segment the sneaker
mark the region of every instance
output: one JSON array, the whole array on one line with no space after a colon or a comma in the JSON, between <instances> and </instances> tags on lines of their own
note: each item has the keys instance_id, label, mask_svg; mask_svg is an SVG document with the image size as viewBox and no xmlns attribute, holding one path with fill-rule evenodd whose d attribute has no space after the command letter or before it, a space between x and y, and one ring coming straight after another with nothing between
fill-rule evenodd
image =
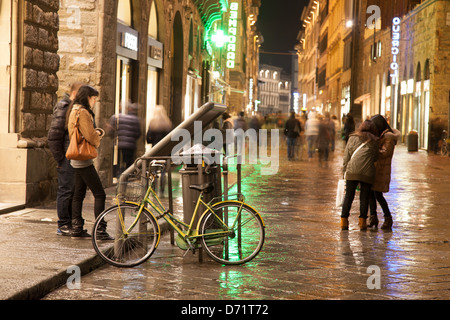
<instances>
[{"instance_id":1,"label":"sneaker","mask_svg":"<svg viewBox=\"0 0 450 320\"><path fill-rule=\"evenodd\" d=\"M72 239L90 239L91 237L91 235L86 231L88 230L81 230L83 231L75 232L72 231L71 236Z\"/></svg>"},{"instance_id":2,"label":"sneaker","mask_svg":"<svg viewBox=\"0 0 450 320\"><path fill-rule=\"evenodd\" d=\"M96 234L96 235L97 240L104 241L113 240L115 239L111 236L105 231L98 231Z\"/></svg>"},{"instance_id":3,"label":"sneaker","mask_svg":"<svg viewBox=\"0 0 450 320\"><path fill-rule=\"evenodd\" d=\"M66 225L62 225L64 226L59 227L57 230L56 234L60 236L69 236L71 235L71 231L69 227Z\"/></svg>"}]
</instances>

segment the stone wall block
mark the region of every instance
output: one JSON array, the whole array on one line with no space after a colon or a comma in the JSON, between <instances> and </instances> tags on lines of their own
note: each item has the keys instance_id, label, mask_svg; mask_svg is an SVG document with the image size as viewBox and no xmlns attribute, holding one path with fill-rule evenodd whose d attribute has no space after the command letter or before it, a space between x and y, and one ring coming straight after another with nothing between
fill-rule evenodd
<instances>
[{"instance_id":1,"label":"stone wall block","mask_svg":"<svg viewBox=\"0 0 450 320\"><path fill-rule=\"evenodd\" d=\"M34 49L33 52L33 66L37 68L42 69L44 65L44 55L43 51L42 51L38 49Z\"/></svg>"},{"instance_id":2,"label":"stone wall block","mask_svg":"<svg viewBox=\"0 0 450 320\"><path fill-rule=\"evenodd\" d=\"M47 94L43 94L43 110L48 111L52 111L53 109L53 97L56 95L52 93L45 93Z\"/></svg>"},{"instance_id":3,"label":"stone wall block","mask_svg":"<svg viewBox=\"0 0 450 320\"><path fill-rule=\"evenodd\" d=\"M40 109L40 107L42 104L42 94L38 92L32 92L30 93L31 97L29 108L30 109Z\"/></svg>"},{"instance_id":4,"label":"stone wall block","mask_svg":"<svg viewBox=\"0 0 450 320\"><path fill-rule=\"evenodd\" d=\"M48 85L48 74L45 72L42 71L38 72L38 82L37 84L38 88L45 89L47 89Z\"/></svg>"},{"instance_id":5,"label":"stone wall block","mask_svg":"<svg viewBox=\"0 0 450 320\"><path fill-rule=\"evenodd\" d=\"M38 32L37 28L31 25L25 24L24 29L24 44L37 45L38 41Z\"/></svg>"},{"instance_id":6,"label":"stone wall block","mask_svg":"<svg viewBox=\"0 0 450 320\"><path fill-rule=\"evenodd\" d=\"M33 22L37 23L38 24L43 24L45 23L44 18L44 13L42 9L39 6L35 5L33 7Z\"/></svg>"},{"instance_id":7,"label":"stone wall block","mask_svg":"<svg viewBox=\"0 0 450 320\"><path fill-rule=\"evenodd\" d=\"M68 7L68 6L72 6L85 10L94 10L96 6L96 1L94 0L66 0L65 2L65 6Z\"/></svg>"},{"instance_id":8,"label":"stone wall block","mask_svg":"<svg viewBox=\"0 0 450 320\"><path fill-rule=\"evenodd\" d=\"M23 125L25 130L28 131L34 131L36 128L36 122L34 114L28 113L24 113L23 116Z\"/></svg>"},{"instance_id":9,"label":"stone wall block","mask_svg":"<svg viewBox=\"0 0 450 320\"><path fill-rule=\"evenodd\" d=\"M37 71L36 71L32 69L25 68L24 71L24 85L27 89L28 88L36 87L38 82L38 78Z\"/></svg>"},{"instance_id":10,"label":"stone wall block","mask_svg":"<svg viewBox=\"0 0 450 320\"><path fill-rule=\"evenodd\" d=\"M82 53L83 51L83 39L82 37L66 36L60 36L59 39L59 50L60 52L71 53Z\"/></svg>"},{"instance_id":11,"label":"stone wall block","mask_svg":"<svg viewBox=\"0 0 450 320\"><path fill-rule=\"evenodd\" d=\"M25 67L29 67L32 66L33 62L33 49L27 46L24 46L24 65Z\"/></svg>"},{"instance_id":12,"label":"stone wall block","mask_svg":"<svg viewBox=\"0 0 450 320\"><path fill-rule=\"evenodd\" d=\"M49 52L45 52L44 57L44 64L47 69L53 72L57 72L59 68L59 58L58 54Z\"/></svg>"},{"instance_id":13,"label":"stone wall block","mask_svg":"<svg viewBox=\"0 0 450 320\"><path fill-rule=\"evenodd\" d=\"M38 43L40 47L44 48L48 48L49 46L49 33L46 29L40 28L39 29L39 39Z\"/></svg>"},{"instance_id":14,"label":"stone wall block","mask_svg":"<svg viewBox=\"0 0 450 320\"><path fill-rule=\"evenodd\" d=\"M39 130L41 130L41 128L45 128L46 124L45 125L46 115L41 113L42 114L37 114L35 115L36 127Z\"/></svg>"}]
</instances>

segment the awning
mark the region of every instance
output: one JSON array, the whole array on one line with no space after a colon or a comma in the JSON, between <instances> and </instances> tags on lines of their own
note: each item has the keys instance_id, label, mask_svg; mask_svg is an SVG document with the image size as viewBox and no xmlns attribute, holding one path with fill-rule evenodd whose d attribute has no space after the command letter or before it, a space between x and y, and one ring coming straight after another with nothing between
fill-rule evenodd
<instances>
[{"instance_id":1,"label":"awning","mask_svg":"<svg viewBox=\"0 0 450 320\"><path fill-rule=\"evenodd\" d=\"M356 104L360 104L365 100L370 98L371 96L371 94L369 93L365 93L367 94L364 94L355 99L354 102Z\"/></svg>"},{"instance_id":2,"label":"awning","mask_svg":"<svg viewBox=\"0 0 450 320\"><path fill-rule=\"evenodd\" d=\"M194 0L194 4L196 5L202 21L207 31L211 26L213 22L222 19L222 13L227 11L228 7L228 0Z\"/></svg>"}]
</instances>

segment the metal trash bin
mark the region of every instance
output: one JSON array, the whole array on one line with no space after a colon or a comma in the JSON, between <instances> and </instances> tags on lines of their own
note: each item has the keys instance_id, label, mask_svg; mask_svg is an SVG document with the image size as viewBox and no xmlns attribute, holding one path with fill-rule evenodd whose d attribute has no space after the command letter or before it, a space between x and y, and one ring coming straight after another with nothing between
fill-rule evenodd
<instances>
[{"instance_id":1,"label":"metal trash bin","mask_svg":"<svg viewBox=\"0 0 450 320\"><path fill-rule=\"evenodd\" d=\"M418 151L418 135L417 131L413 130L409 132L407 138L407 150L410 152Z\"/></svg>"},{"instance_id":2,"label":"metal trash bin","mask_svg":"<svg viewBox=\"0 0 450 320\"><path fill-rule=\"evenodd\" d=\"M188 188L194 184L201 184L212 183L214 187L213 191L203 196L203 199L206 203L215 197L219 197L222 193L221 182L221 169L220 164L213 163L209 165L201 160L203 160L202 154L195 153L194 147L182 153L182 157L191 157L190 163L185 163L179 173L181 177L182 185L183 207L183 221L188 224L190 223L194 212L198 197L201 192ZM199 218L206 208L202 204L199 208L193 227L196 228ZM217 150L209 149L203 146L202 145L203 154L207 154L204 152L218 152ZM199 165L198 162L202 162Z\"/></svg>"}]
</instances>

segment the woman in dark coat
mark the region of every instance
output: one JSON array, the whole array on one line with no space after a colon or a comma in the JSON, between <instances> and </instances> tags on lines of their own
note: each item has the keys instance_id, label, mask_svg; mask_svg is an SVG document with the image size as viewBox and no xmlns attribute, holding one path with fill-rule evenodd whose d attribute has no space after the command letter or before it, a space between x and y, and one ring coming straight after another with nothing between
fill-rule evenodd
<instances>
[{"instance_id":1,"label":"woman in dark coat","mask_svg":"<svg viewBox=\"0 0 450 320\"><path fill-rule=\"evenodd\" d=\"M400 131L390 128L390 127L384 117L380 115L376 115L371 119L374 123L380 136L378 160L375 164L376 170L376 174L375 179L370 196L370 215L368 223L369 227L378 227L377 208L377 201L380 205L384 214L385 220L381 228L384 229L390 229L393 223L391 214L386 200L382 194L389 191L391 176L391 164L396 144L400 137Z\"/></svg>"}]
</instances>

